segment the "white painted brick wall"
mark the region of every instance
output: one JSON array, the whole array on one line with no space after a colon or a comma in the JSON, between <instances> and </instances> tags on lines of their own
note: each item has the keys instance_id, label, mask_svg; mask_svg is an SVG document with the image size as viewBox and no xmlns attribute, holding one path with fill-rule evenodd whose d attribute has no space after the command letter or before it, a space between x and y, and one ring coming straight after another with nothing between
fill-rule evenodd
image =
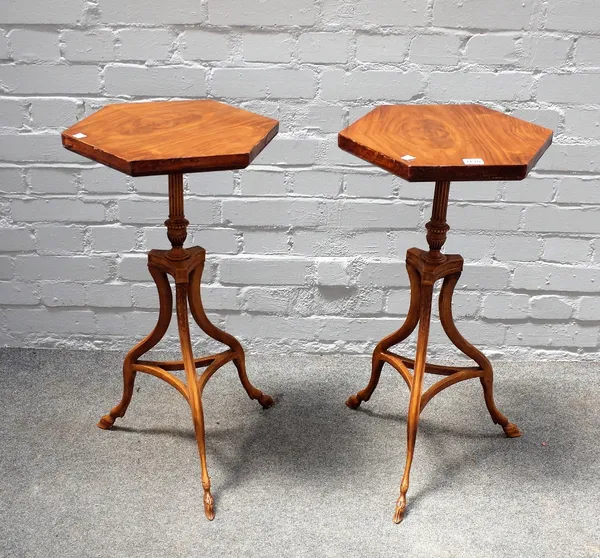
<instances>
[{"instance_id":1,"label":"white painted brick wall","mask_svg":"<svg viewBox=\"0 0 600 558\"><path fill-rule=\"evenodd\" d=\"M151 328L156 318L157 294L146 268L146 250L168 246L162 221L167 217L166 177L131 179L65 151L60 144L60 131L106 104L160 98L213 97L281 120L280 134L248 170L186 176L187 215L191 223L187 243L204 245L209 254L203 279L205 304L215 321L240 337L250 351L369 352L377 340L400 325L410 299L403 257L410 246L425 247L424 226L429 217L433 185L405 183L337 149L336 132L380 103L479 102L554 129L555 143L525 182L455 183L451 189L449 252L460 252L467 262L456 291L454 312L465 335L497 357L596 359L600 341L600 51L600 4L591 0L459 0L182 0L172 3L156 0L1 0L0 5L0 338L12 346L127 348ZM452 354L437 324L432 333L432 353L443 358Z\"/></svg>"}]
</instances>

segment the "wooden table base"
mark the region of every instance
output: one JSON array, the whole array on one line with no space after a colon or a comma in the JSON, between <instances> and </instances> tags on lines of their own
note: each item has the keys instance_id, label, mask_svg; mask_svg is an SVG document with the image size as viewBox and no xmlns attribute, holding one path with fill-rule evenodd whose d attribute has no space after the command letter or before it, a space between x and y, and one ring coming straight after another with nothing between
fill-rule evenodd
<instances>
[{"instance_id":1,"label":"wooden table base","mask_svg":"<svg viewBox=\"0 0 600 558\"><path fill-rule=\"evenodd\" d=\"M431 222L427 223L429 251L412 248L407 251L406 265L410 280L411 298L407 317L401 328L378 343L372 357L372 373L367 387L348 399L345 404L352 409L358 408L363 401L368 401L377 386L384 363L388 363L398 371L409 387L410 398L407 422L407 457L394 516L394 523L402 522L406 508L406 499L420 413L434 396L444 389L463 380L479 378L483 388L485 402L493 421L501 426L508 437L517 437L521 435L517 426L511 423L496 407L493 396L493 371L490 361L460 334L454 322L451 306L453 293L463 268L463 258L459 255L444 255L440 251L446 239L449 228L445 222L450 182L440 181L436 185ZM476 362L477 366L468 367L440 366L426 363L434 283L443 279L439 300L439 314L442 327L453 344L463 353ZM389 349L406 339L419 324L415 360L404 358ZM422 380L425 372L445 376L422 394Z\"/></svg>"},{"instance_id":2,"label":"wooden table base","mask_svg":"<svg viewBox=\"0 0 600 558\"><path fill-rule=\"evenodd\" d=\"M236 338L218 328L210 322L204 310L200 293L200 284L205 261L205 251L202 247L183 248L188 223L183 214L183 179L181 174L169 175L169 193L170 213L167 222L168 236L173 246L172 250L153 250L149 252L148 267L158 289L160 306L158 322L153 331L127 354L123 366L124 389L122 399L109 413L100 419L98 426L103 429L111 429L117 417L123 417L132 398L136 373L144 372L162 379L179 391L190 405L200 457L205 516L211 521L214 517L214 504L206 462L204 417L202 405L202 393L207 382L217 370L230 361L236 366L241 383L251 399L256 399L264 409L273 405L273 400L251 384L246 374L244 350ZM168 275L173 276L175 283L175 305L183 360L176 361L158 361L140 360L141 356L150 350L163 338L170 324L173 308L173 297ZM188 319L188 304L191 313L198 326L210 337L227 345L229 349L220 353L199 358L193 356ZM168 372L185 369L186 382ZM197 368L205 368L201 375L197 375Z\"/></svg>"}]
</instances>

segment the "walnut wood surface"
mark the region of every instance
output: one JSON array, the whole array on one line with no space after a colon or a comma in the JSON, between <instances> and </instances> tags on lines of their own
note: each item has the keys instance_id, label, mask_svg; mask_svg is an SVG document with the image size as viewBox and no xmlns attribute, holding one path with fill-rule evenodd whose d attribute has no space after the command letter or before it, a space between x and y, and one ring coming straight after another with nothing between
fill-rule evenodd
<instances>
[{"instance_id":1,"label":"walnut wood surface","mask_svg":"<svg viewBox=\"0 0 600 558\"><path fill-rule=\"evenodd\" d=\"M71 127L62 134L63 146L70 150L132 176L136 176L245 168L262 150L278 132L278 121L212 100L196 100L114 104L107 106ZM74 137L82 133L86 137Z\"/></svg>"},{"instance_id":2,"label":"walnut wood surface","mask_svg":"<svg viewBox=\"0 0 600 558\"><path fill-rule=\"evenodd\" d=\"M411 296L408 314L402 327L379 342L373 353L371 376L367 387L348 399L345 404L352 409L358 408L362 402L369 400L378 384L384 363L388 363L400 373L410 390L410 399L407 420L407 449L405 466L394 514L394 523L402 522L406 509L406 500L420 414L435 395L454 384L468 379L479 378L483 387L485 403L494 423L499 424L509 438L522 435L517 426L511 423L496 407L493 395L493 372L489 360L460 334L454 322L451 307L453 291L463 269L463 258L459 255L446 255L441 253L447 234L446 212L450 182L440 180L436 185L432 210L432 217L427 226L428 251L412 248L408 250L406 262L411 288ZM439 300L439 313L441 325L449 338L457 348L476 363L476 367L437 366L426 362L434 283L443 279ZM414 360L402 357L390 351L391 347L405 340L418 327L416 356ZM422 386L425 372L444 376L423 393Z\"/></svg>"},{"instance_id":3,"label":"walnut wood surface","mask_svg":"<svg viewBox=\"0 0 600 558\"><path fill-rule=\"evenodd\" d=\"M378 107L339 133L338 140L340 148L389 171L409 181L496 180L522 180L552 142L552 131L542 127L479 105L468 105L390 105ZM467 165L462 159L483 159L484 165ZM407 155L415 159L402 159Z\"/></svg>"},{"instance_id":4,"label":"walnut wood surface","mask_svg":"<svg viewBox=\"0 0 600 558\"><path fill-rule=\"evenodd\" d=\"M183 179L181 175L169 176L169 218L165 223L172 246L171 250L151 250L148 257L148 268L157 286L160 304L158 321L153 331L130 351L124 361L123 370L124 389L122 399L108 414L101 417L98 426L103 429L110 429L117 418L124 416L132 398L136 373L141 372L155 376L167 382L181 393L190 405L200 459L202 485L204 492L203 502L206 518L211 520L215 517L214 504L206 458L205 427L202 400L203 389L211 376L225 364L232 361L236 368L242 385L250 398L258 401L264 409L274 404L273 399L252 385L246 373L244 351L237 339L212 324L204 311L200 290L201 278L205 262L205 250L198 246L187 249L182 248L186 235L187 220L184 215ZM182 361L144 361L139 358L154 347L164 336L170 324L173 308L173 295L168 275L173 277L175 284L175 304L182 355ZM189 329L188 308L193 318L205 334L229 347L226 351L205 357L194 358ZM184 370L186 378L185 382L169 371ZM198 376L197 368L205 368L204 372Z\"/></svg>"}]
</instances>

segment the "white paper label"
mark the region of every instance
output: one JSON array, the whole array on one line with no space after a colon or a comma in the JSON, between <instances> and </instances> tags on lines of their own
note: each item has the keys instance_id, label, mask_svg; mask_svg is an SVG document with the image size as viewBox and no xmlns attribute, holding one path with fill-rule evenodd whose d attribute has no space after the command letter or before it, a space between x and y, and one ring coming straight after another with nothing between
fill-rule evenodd
<instances>
[{"instance_id":1,"label":"white paper label","mask_svg":"<svg viewBox=\"0 0 600 558\"><path fill-rule=\"evenodd\" d=\"M411 161L415 159L415 157L408 154L400 158L407 161Z\"/></svg>"},{"instance_id":2,"label":"white paper label","mask_svg":"<svg viewBox=\"0 0 600 558\"><path fill-rule=\"evenodd\" d=\"M485 164L482 158L467 158L462 160L465 165L483 165Z\"/></svg>"},{"instance_id":3,"label":"white paper label","mask_svg":"<svg viewBox=\"0 0 600 558\"><path fill-rule=\"evenodd\" d=\"M73 135L73 137L77 139L82 139L87 137L87 135L83 133L78 133Z\"/></svg>"}]
</instances>

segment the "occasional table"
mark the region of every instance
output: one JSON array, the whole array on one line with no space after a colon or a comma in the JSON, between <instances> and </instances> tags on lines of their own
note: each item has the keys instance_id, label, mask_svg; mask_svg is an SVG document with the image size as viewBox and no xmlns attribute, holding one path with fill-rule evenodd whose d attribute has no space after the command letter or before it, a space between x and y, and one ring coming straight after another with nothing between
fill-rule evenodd
<instances>
[{"instance_id":1,"label":"occasional table","mask_svg":"<svg viewBox=\"0 0 600 558\"><path fill-rule=\"evenodd\" d=\"M451 181L523 180L552 142L552 131L479 105L396 105L378 107L338 134L340 148L411 182L435 182L431 220L426 225L429 251L413 248L407 251L406 264L410 281L411 295L407 317L402 327L378 343L372 356L372 373L367 387L349 398L345 404L354 410L364 401L368 401L377 386L384 363L388 363L400 373L410 390L410 397L407 421L407 451L405 467L394 515L394 523L402 521L406 508L406 499L420 413L434 396L444 389L463 380L480 378L486 405L494 423L499 424L508 437L518 437L522 433L496 407L493 395L493 373L490 361L459 333L452 315L452 295L463 268L463 258L459 255L448 255L441 252L449 229L446 219ZM444 331L455 346L478 365L471 367L430 365L426 360L434 283L443 280L439 298L439 318ZM391 348L406 339L418 325L416 356L414 360L392 352ZM422 394L422 383L425 372L443 377Z\"/></svg>"},{"instance_id":2,"label":"occasional table","mask_svg":"<svg viewBox=\"0 0 600 558\"><path fill-rule=\"evenodd\" d=\"M148 269L157 286L160 305L158 321L153 331L127 354L123 366L124 389L122 399L97 425L103 429L110 429L117 417L123 417L132 398L136 373L142 372L161 378L180 392L190 405L200 457L205 516L211 521L214 517L214 504L206 462L204 418L202 404L202 393L207 382L219 368L231 361L237 369L241 383L251 399L256 399L264 409L273 405L273 399L253 386L247 377L244 351L237 339L213 325L205 313L201 299L200 286L205 260L205 249L198 246L182 248L187 236L188 221L184 215L184 196L183 173L246 168L278 132L278 121L210 100L131 103L107 106L68 129L62 135L63 144L66 148L131 176L168 175L169 215L165 223L172 248L168 250L150 250L148 257ZM168 275L173 278L175 285L175 304L182 359L177 361L153 361L140 359L163 338L170 323L173 309L173 297ZM194 320L208 336L226 345L228 349L217 354L197 358L193 356L188 320L188 305ZM170 372L185 370L186 382ZM197 368L204 368L203 374L197 374Z\"/></svg>"}]
</instances>

